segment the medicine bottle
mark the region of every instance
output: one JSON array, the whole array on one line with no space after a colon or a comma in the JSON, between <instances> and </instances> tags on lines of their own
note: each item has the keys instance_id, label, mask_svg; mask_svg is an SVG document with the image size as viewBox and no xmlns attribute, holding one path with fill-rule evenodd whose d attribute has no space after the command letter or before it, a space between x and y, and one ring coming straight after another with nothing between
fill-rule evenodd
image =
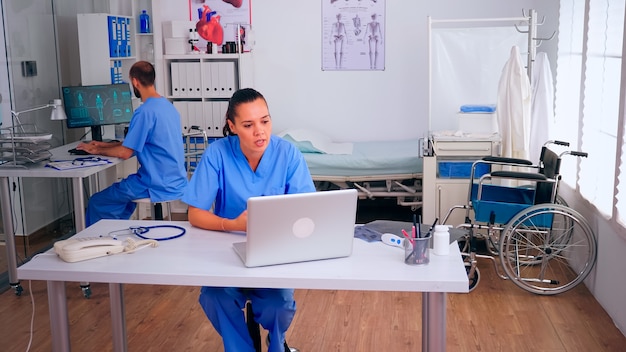
<instances>
[{"instance_id":1,"label":"medicine bottle","mask_svg":"<svg viewBox=\"0 0 626 352\"><path fill-rule=\"evenodd\" d=\"M436 255L449 255L450 236L449 229L449 225L435 225L434 229L433 240L433 253Z\"/></svg>"},{"instance_id":2,"label":"medicine bottle","mask_svg":"<svg viewBox=\"0 0 626 352\"><path fill-rule=\"evenodd\" d=\"M146 10L142 10L142 12L139 17L140 19L140 33L149 33L151 32L150 27L150 20L149 15L148 15Z\"/></svg>"}]
</instances>

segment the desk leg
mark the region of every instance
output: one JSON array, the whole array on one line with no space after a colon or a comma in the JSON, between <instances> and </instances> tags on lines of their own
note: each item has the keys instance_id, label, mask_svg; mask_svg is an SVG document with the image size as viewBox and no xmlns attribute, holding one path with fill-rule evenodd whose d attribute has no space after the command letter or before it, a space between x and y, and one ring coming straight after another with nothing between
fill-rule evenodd
<instances>
[{"instance_id":1,"label":"desk leg","mask_svg":"<svg viewBox=\"0 0 626 352\"><path fill-rule=\"evenodd\" d=\"M422 351L435 352L446 352L446 292L422 292Z\"/></svg>"},{"instance_id":2,"label":"desk leg","mask_svg":"<svg viewBox=\"0 0 626 352\"><path fill-rule=\"evenodd\" d=\"M65 282L59 281L47 281L48 298L52 340L52 350L56 352L59 351L70 351L69 323L68 318Z\"/></svg>"},{"instance_id":3,"label":"desk leg","mask_svg":"<svg viewBox=\"0 0 626 352\"><path fill-rule=\"evenodd\" d=\"M6 246L7 263L8 277L10 286L16 290L16 294L19 296L22 290L17 275L17 265L15 241L14 226L12 216L12 208L10 199L9 182L8 177L2 177L0 180L0 202L2 209L2 218L5 236L6 238Z\"/></svg>"},{"instance_id":4,"label":"desk leg","mask_svg":"<svg viewBox=\"0 0 626 352\"><path fill-rule=\"evenodd\" d=\"M85 229L86 227L85 210L84 195L82 178L76 177L72 179L73 201L73 205L75 220L75 228L77 233ZM81 282L80 286L83 291L83 295L87 298L89 298L91 294L90 285L88 282Z\"/></svg>"},{"instance_id":5,"label":"desk leg","mask_svg":"<svg viewBox=\"0 0 626 352\"><path fill-rule=\"evenodd\" d=\"M125 313L123 297L123 285L118 283L110 283L109 285L110 305L112 326L113 344L113 351L120 352L127 351L126 326L125 323Z\"/></svg>"},{"instance_id":6,"label":"desk leg","mask_svg":"<svg viewBox=\"0 0 626 352\"><path fill-rule=\"evenodd\" d=\"M72 178L73 199L74 207L75 219L75 223L76 233L80 232L86 228L85 211L84 194L82 182L82 178Z\"/></svg>"}]
</instances>

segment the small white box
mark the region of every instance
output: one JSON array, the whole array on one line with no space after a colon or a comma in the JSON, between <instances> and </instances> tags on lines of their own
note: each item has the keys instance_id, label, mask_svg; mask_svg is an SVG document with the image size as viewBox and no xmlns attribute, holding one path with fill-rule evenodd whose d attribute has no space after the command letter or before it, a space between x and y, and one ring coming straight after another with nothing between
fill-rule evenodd
<instances>
[{"instance_id":1,"label":"small white box","mask_svg":"<svg viewBox=\"0 0 626 352\"><path fill-rule=\"evenodd\" d=\"M170 55L185 54L190 51L191 46L190 45L187 38L165 38L165 54Z\"/></svg>"},{"instance_id":2,"label":"small white box","mask_svg":"<svg viewBox=\"0 0 626 352\"><path fill-rule=\"evenodd\" d=\"M458 113L458 129L463 132L468 133L491 133L498 132L498 126L495 113Z\"/></svg>"},{"instance_id":3,"label":"small white box","mask_svg":"<svg viewBox=\"0 0 626 352\"><path fill-rule=\"evenodd\" d=\"M163 38L188 38L189 36L190 29L192 30L196 28L196 23L192 21L186 21L179 20L175 21L168 21L163 23Z\"/></svg>"}]
</instances>

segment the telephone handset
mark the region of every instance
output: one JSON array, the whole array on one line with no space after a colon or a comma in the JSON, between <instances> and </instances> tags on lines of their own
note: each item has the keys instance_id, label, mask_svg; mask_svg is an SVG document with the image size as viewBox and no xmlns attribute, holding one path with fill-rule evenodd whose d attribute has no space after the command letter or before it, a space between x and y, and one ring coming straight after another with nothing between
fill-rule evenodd
<instances>
[{"instance_id":1,"label":"telephone handset","mask_svg":"<svg viewBox=\"0 0 626 352\"><path fill-rule=\"evenodd\" d=\"M117 254L123 252L125 248L123 241L110 238L106 239L102 238L83 238L77 239L71 238L71 239L59 241L54 244L54 250L65 262L76 262L109 255Z\"/></svg>"}]
</instances>

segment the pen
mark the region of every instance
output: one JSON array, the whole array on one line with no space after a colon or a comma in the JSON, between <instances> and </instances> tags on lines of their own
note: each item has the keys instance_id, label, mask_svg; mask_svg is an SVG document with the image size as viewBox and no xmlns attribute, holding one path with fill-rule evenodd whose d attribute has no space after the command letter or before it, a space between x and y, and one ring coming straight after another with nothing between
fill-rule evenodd
<instances>
[{"instance_id":1,"label":"pen","mask_svg":"<svg viewBox=\"0 0 626 352\"><path fill-rule=\"evenodd\" d=\"M418 237L420 238L422 237L421 230L421 215L418 220Z\"/></svg>"},{"instance_id":2,"label":"pen","mask_svg":"<svg viewBox=\"0 0 626 352\"><path fill-rule=\"evenodd\" d=\"M431 236L430 235L431 233L438 221L438 218L436 218L433 223L426 235L425 237Z\"/></svg>"},{"instance_id":3,"label":"pen","mask_svg":"<svg viewBox=\"0 0 626 352\"><path fill-rule=\"evenodd\" d=\"M412 245L414 242L414 241L404 229L401 230L403 234L411 243Z\"/></svg>"},{"instance_id":4,"label":"pen","mask_svg":"<svg viewBox=\"0 0 626 352\"><path fill-rule=\"evenodd\" d=\"M415 213L413 215L413 237L418 238L417 233L417 217Z\"/></svg>"}]
</instances>

